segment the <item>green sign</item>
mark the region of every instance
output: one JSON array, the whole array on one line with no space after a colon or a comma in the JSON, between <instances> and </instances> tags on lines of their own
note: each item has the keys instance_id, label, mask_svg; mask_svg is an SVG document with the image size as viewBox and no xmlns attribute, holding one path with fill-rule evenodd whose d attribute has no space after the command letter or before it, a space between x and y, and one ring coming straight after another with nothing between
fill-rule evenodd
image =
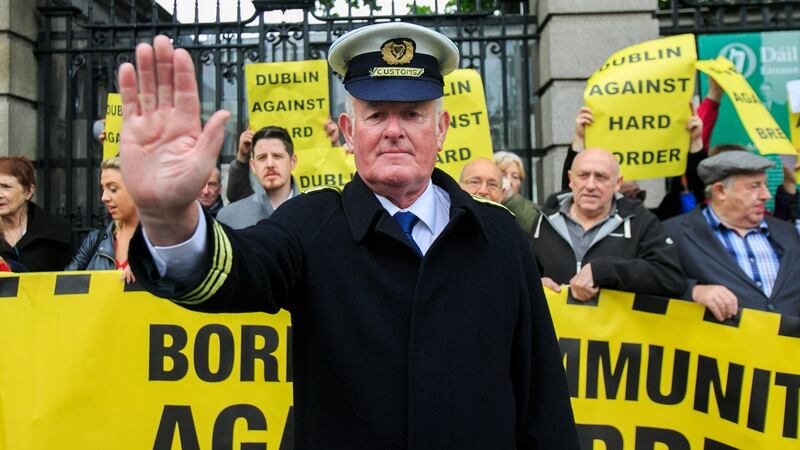
<instances>
[{"instance_id":1,"label":"green sign","mask_svg":"<svg viewBox=\"0 0 800 450\"><path fill-rule=\"evenodd\" d=\"M698 59L712 59L723 56L730 60L744 76L787 136L790 134L789 125L788 95L786 85L788 81L800 79L800 32L767 32L731 34L707 35L698 36ZM735 143L754 148L731 103L727 97L723 97L720 107L719 114L711 139L711 145L722 143ZM778 165L767 172L771 191L775 193L775 187L782 182L783 176L779 156L769 155ZM708 81L706 77L701 77L701 91L704 95L708 88Z\"/></svg>"}]
</instances>

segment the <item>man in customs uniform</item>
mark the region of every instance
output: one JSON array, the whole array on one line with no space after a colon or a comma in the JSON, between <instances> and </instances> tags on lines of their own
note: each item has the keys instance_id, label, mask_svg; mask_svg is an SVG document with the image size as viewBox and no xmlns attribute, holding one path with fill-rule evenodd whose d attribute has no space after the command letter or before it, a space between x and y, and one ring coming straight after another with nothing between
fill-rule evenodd
<instances>
[{"instance_id":1,"label":"man in customs uniform","mask_svg":"<svg viewBox=\"0 0 800 450\"><path fill-rule=\"evenodd\" d=\"M131 264L137 277L151 292L192 309L207 311L291 311L293 327L294 446L300 449L578 449L578 444L560 353L530 248L510 213L496 206L477 203L434 164L448 128L449 114L441 108L444 75L458 66L458 48L440 33L418 26L394 22L360 28L338 39L329 50L329 61L350 94L338 123L355 158L358 174L341 192L330 188L296 197L283 204L269 220L236 232L205 215L194 199L215 163L229 112L217 111L201 130L196 80L189 53L172 47L164 35L136 48L137 68L124 63L119 74L124 113L121 149L125 180L139 210L142 227L131 243Z\"/></svg>"}]
</instances>

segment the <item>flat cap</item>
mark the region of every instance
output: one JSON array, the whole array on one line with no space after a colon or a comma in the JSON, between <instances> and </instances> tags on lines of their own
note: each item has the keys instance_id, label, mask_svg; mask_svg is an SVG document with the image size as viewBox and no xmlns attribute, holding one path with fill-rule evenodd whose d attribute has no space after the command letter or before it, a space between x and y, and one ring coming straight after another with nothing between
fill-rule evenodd
<instances>
[{"instance_id":1,"label":"flat cap","mask_svg":"<svg viewBox=\"0 0 800 450\"><path fill-rule=\"evenodd\" d=\"M448 38L434 30L413 24L398 22L388 22L362 27L345 34L332 43L328 55L328 63L336 73L344 77L344 87L354 97L367 101L424 101L442 97L444 84L443 77L459 66L459 52L457 46Z\"/></svg>"},{"instance_id":2,"label":"flat cap","mask_svg":"<svg viewBox=\"0 0 800 450\"><path fill-rule=\"evenodd\" d=\"M735 151L725 151L704 159L698 166L697 171L699 176L706 186L722 180L732 175L743 174L763 171L774 166L774 163L768 159L758 155L745 151L733 150Z\"/></svg>"}]
</instances>

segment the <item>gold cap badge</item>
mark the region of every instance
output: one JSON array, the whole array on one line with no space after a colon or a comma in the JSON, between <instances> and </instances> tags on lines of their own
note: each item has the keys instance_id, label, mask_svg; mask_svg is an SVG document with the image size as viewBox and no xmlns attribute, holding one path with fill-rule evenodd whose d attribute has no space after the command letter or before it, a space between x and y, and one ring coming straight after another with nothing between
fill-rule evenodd
<instances>
[{"instance_id":1,"label":"gold cap badge","mask_svg":"<svg viewBox=\"0 0 800 450\"><path fill-rule=\"evenodd\" d=\"M400 65L410 63L414 55L415 43L409 39L393 39L384 43L381 47L381 52L383 60L390 65Z\"/></svg>"}]
</instances>

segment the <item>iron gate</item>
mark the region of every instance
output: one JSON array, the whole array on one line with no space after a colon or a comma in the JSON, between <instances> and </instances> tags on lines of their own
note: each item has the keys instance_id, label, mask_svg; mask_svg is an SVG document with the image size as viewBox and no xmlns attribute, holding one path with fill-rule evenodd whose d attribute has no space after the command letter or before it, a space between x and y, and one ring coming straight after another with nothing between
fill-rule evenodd
<instances>
[{"instance_id":1,"label":"iron gate","mask_svg":"<svg viewBox=\"0 0 800 450\"><path fill-rule=\"evenodd\" d=\"M44 20L38 43L38 59L41 76L38 176L44 208L68 218L78 235L100 224L106 214L99 198L99 168L102 146L93 136L93 123L105 115L106 93L117 91L116 70L122 62L131 61L136 43L150 41L157 34L165 34L191 54L197 69L203 118L224 107L234 115L228 124L220 164L226 164L235 156L239 132L246 128L244 63L325 59L331 42L347 31L366 24L400 19L436 29L452 38L461 50L460 66L478 69L484 81L494 149L507 149L520 155L529 167L535 153L532 134L532 46L536 38L536 19L529 13L527 0L446 0L446 4L433 0L425 5L414 0L342 0L254 0L252 10L248 0L158 0L47 0L38 8ZM331 104L334 117L343 110L342 83L331 74Z\"/></svg>"},{"instance_id":2,"label":"iron gate","mask_svg":"<svg viewBox=\"0 0 800 450\"><path fill-rule=\"evenodd\" d=\"M671 35L685 33L703 34L722 33L757 32L796 30L800 24L800 1L796 0L659 0L659 16L661 35Z\"/></svg>"}]
</instances>

